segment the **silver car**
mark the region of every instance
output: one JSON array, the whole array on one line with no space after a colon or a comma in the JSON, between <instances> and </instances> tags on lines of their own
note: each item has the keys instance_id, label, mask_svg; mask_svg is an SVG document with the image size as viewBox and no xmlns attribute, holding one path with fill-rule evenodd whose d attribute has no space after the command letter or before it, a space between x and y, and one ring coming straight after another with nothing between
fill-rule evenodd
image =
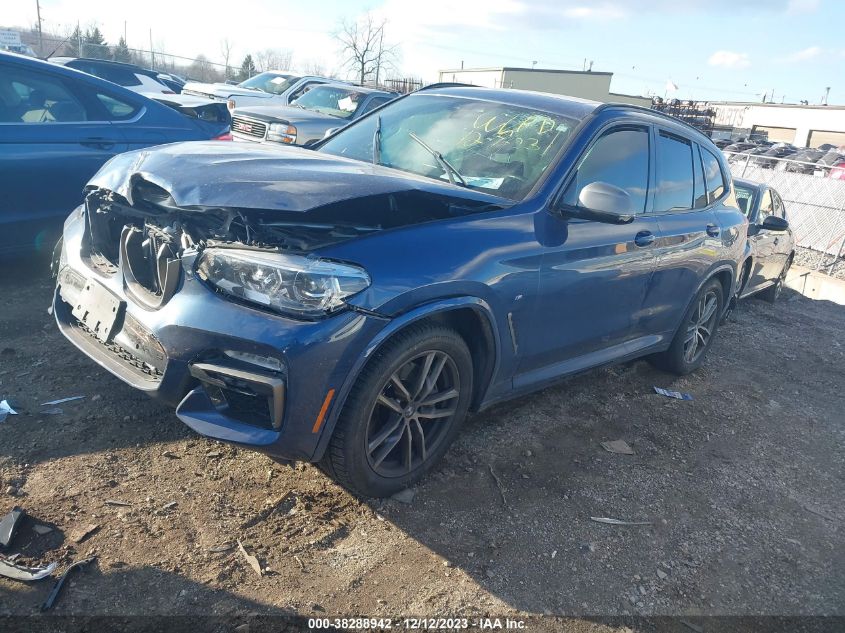
<instances>
[{"instance_id":1,"label":"silver car","mask_svg":"<svg viewBox=\"0 0 845 633\"><path fill-rule=\"evenodd\" d=\"M310 88L320 84L336 81L328 78L316 76L303 76L287 71L266 71L237 84L187 82L181 93L229 102L230 107L253 105L286 105L294 100Z\"/></svg>"},{"instance_id":2,"label":"silver car","mask_svg":"<svg viewBox=\"0 0 845 633\"><path fill-rule=\"evenodd\" d=\"M232 135L237 140L303 145L311 141L322 139L328 131L341 127L397 97L397 93L342 84L323 84L310 89L288 106L257 106L236 108L233 114Z\"/></svg>"}]
</instances>

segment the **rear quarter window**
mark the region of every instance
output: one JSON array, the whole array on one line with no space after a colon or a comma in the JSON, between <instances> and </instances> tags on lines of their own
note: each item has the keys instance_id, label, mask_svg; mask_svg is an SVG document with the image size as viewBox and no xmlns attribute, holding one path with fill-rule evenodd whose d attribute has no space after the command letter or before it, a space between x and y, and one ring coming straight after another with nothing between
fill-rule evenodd
<instances>
[{"instance_id":1,"label":"rear quarter window","mask_svg":"<svg viewBox=\"0 0 845 633\"><path fill-rule=\"evenodd\" d=\"M709 201L711 203L718 199L723 195L727 188L725 175L722 171L721 166L717 158L706 148L701 147L701 152Z\"/></svg>"},{"instance_id":2,"label":"rear quarter window","mask_svg":"<svg viewBox=\"0 0 845 633\"><path fill-rule=\"evenodd\" d=\"M99 92L95 95L105 109L110 120L127 120L132 118L136 115L140 108L139 107L108 94Z\"/></svg>"}]
</instances>

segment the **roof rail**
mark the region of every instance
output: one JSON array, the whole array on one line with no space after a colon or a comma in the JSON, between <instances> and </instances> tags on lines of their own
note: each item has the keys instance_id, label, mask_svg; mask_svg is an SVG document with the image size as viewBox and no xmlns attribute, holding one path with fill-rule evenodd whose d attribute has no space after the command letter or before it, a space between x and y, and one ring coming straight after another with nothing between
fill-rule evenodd
<instances>
[{"instance_id":1,"label":"roof rail","mask_svg":"<svg viewBox=\"0 0 845 633\"><path fill-rule=\"evenodd\" d=\"M450 87L480 87L475 85L457 82L439 82L424 86L414 91L417 92L432 89L436 89Z\"/></svg>"},{"instance_id":2,"label":"roof rail","mask_svg":"<svg viewBox=\"0 0 845 633\"><path fill-rule=\"evenodd\" d=\"M703 131L688 123L663 112L643 106L623 103L608 102L602 104L594 111L597 112L608 109L624 109L633 110L650 114L659 117L664 118L674 123L684 126L709 139L709 137Z\"/></svg>"}]
</instances>

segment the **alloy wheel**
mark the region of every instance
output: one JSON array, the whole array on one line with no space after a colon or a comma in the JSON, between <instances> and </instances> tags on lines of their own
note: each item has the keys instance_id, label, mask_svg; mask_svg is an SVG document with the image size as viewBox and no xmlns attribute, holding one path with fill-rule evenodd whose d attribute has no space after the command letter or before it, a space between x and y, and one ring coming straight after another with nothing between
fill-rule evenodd
<instances>
[{"instance_id":1,"label":"alloy wheel","mask_svg":"<svg viewBox=\"0 0 845 633\"><path fill-rule=\"evenodd\" d=\"M458 369L450 355L442 351L426 351L411 359L390 375L373 404L366 436L366 452L370 467L378 474L385 477L399 477L411 472L425 462L445 437L457 411L461 387Z\"/></svg>"},{"instance_id":2,"label":"alloy wheel","mask_svg":"<svg viewBox=\"0 0 845 633\"><path fill-rule=\"evenodd\" d=\"M700 297L696 308L688 321L686 337L684 343L684 358L687 363L694 363L705 351L713 334L718 316L718 310L719 300L715 290L710 290Z\"/></svg>"}]
</instances>

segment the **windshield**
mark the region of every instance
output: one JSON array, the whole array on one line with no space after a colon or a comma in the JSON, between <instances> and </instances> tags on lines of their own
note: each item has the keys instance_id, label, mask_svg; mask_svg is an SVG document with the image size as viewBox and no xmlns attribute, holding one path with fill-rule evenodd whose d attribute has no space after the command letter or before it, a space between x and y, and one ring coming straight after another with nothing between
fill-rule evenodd
<instances>
[{"instance_id":1,"label":"windshield","mask_svg":"<svg viewBox=\"0 0 845 633\"><path fill-rule=\"evenodd\" d=\"M383 165L444 181L462 181L470 188L482 190L514 200L523 199L545 173L578 121L569 117L501 103L457 97L418 94L394 102L339 132L318 150L363 161L373 162L373 146L378 143L377 162ZM451 168L461 176L456 178Z\"/></svg>"},{"instance_id":2,"label":"windshield","mask_svg":"<svg viewBox=\"0 0 845 633\"><path fill-rule=\"evenodd\" d=\"M238 87L258 90L272 94L281 94L299 78L295 76L281 73L266 72L257 75L238 84Z\"/></svg>"},{"instance_id":3,"label":"windshield","mask_svg":"<svg viewBox=\"0 0 845 633\"><path fill-rule=\"evenodd\" d=\"M351 119L366 97L366 93L351 89L329 86L319 86L311 89L294 101L293 104L304 108L344 119Z\"/></svg>"}]
</instances>

